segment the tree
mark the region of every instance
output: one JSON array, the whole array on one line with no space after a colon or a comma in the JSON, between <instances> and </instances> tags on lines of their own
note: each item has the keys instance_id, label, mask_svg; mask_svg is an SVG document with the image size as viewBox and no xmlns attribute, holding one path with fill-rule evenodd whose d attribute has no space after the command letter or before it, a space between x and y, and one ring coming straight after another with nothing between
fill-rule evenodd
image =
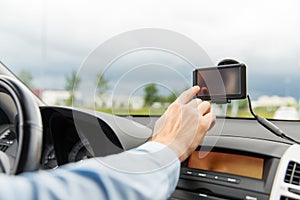
<instances>
[{"instance_id":1,"label":"tree","mask_svg":"<svg viewBox=\"0 0 300 200\"><path fill-rule=\"evenodd\" d=\"M66 79L66 83L65 88L68 92L69 91L70 96L69 97L66 101L66 105L70 106L75 100L75 96L74 92L78 87L80 83L80 80L78 76L77 78L77 74L75 70L73 70L70 75L69 77L67 74Z\"/></svg>"},{"instance_id":2,"label":"tree","mask_svg":"<svg viewBox=\"0 0 300 200\"><path fill-rule=\"evenodd\" d=\"M100 106L105 107L106 107L106 103L103 98L102 99L104 93L106 92L108 92L106 91L110 89L109 83L108 85L109 81L109 80L105 78L103 73L101 72L97 74L97 86L96 91L98 96L102 101L102 105Z\"/></svg>"},{"instance_id":3,"label":"tree","mask_svg":"<svg viewBox=\"0 0 300 200\"><path fill-rule=\"evenodd\" d=\"M169 95L165 96L160 96L160 102L163 103L171 103L175 101L178 95L176 91L176 93L171 92Z\"/></svg>"},{"instance_id":4,"label":"tree","mask_svg":"<svg viewBox=\"0 0 300 200\"><path fill-rule=\"evenodd\" d=\"M109 83L109 80L105 78L102 72L101 72L97 74L97 93L100 97L106 92L110 89L110 87L108 83Z\"/></svg>"},{"instance_id":5,"label":"tree","mask_svg":"<svg viewBox=\"0 0 300 200\"><path fill-rule=\"evenodd\" d=\"M248 108L248 103L247 99L243 99L245 100L240 100L238 101L238 105L239 109L244 109Z\"/></svg>"},{"instance_id":6,"label":"tree","mask_svg":"<svg viewBox=\"0 0 300 200\"><path fill-rule=\"evenodd\" d=\"M34 87L33 82L33 77L31 73L29 71L25 70L21 70L19 74L18 75L18 76L23 83L28 87L31 89L35 88Z\"/></svg>"},{"instance_id":7,"label":"tree","mask_svg":"<svg viewBox=\"0 0 300 200\"><path fill-rule=\"evenodd\" d=\"M152 106L154 102L155 102L159 101L160 97L158 93L158 88L157 90L156 84L152 83L150 84L144 88L145 95L144 96L144 106Z\"/></svg>"}]
</instances>

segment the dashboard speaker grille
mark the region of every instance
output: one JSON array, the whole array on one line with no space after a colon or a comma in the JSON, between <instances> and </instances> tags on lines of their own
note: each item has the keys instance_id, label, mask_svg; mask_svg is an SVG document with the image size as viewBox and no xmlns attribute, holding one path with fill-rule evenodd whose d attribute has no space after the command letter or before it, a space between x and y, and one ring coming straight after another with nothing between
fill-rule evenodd
<instances>
[{"instance_id":1,"label":"dashboard speaker grille","mask_svg":"<svg viewBox=\"0 0 300 200\"><path fill-rule=\"evenodd\" d=\"M293 161L290 161L287 168L284 180L284 182L291 184L300 186L300 164Z\"/></svg>"}]
</instances>

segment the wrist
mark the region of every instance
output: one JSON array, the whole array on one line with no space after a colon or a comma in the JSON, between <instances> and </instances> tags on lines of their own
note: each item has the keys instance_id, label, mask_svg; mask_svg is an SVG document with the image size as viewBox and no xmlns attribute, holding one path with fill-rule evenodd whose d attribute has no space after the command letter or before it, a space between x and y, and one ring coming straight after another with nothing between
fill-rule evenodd
<instances>
[{"instance_id":1,"label":"wrist","mask_svg":"<svg viewBox=\"0 0 300 200\"><path fill-rule=\"evenodd\" d=\"M150 138L152 139L148 142L154 142L159 143L169 148L177 157L180 161L181 162L185 160L185 155L184 151L180 148L182 145L176 143L174 140L170 142L170 140L168 140L161 138L153 137L155 138Z\"/></svg>"}]
</instances>

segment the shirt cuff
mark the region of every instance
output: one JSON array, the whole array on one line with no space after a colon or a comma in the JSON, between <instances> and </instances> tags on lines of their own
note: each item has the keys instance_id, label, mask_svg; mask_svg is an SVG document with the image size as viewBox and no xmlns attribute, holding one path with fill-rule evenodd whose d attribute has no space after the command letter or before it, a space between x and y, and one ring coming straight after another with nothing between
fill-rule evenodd
<instances>
[{"instance_id":1,"label":"shirt cuff","mask_svg":"<svg viewBox=\"0 0 300 200\"><path fill-rule=\"evenodd\" d=\"M169 153L174 155L174 157L178 158L174 151L173 151L167 146L161 143L156 142L152 141L151 142L147 142L133 150L139 152L152 153L154 153L164 150L171 152Z\"/></svg>"}]
</instances>

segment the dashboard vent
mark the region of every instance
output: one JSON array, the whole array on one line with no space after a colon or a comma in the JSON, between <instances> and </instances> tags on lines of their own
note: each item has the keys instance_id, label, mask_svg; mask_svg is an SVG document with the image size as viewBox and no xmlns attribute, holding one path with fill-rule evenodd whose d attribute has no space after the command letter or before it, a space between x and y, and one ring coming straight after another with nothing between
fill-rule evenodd
<instances>
[{"instance_id":1,"label":"dashboard vent","mask_svg":"<svg viewBox=\"0 0 300 200\"><path fill-rule=\"evenodd\" d=\"M0 151L1 151L5 152L13 143L14 135L10 128L8 127L4 132L3 130L0 136Z\"/></svg>"},{"instance_id":2,"label":"dashboard vent","mask_svg":"<svg viewBox=\"0 0 300 200\"><path fill-rule=\"evenodd\" d=\"M289 197L282 196L281 195L280 200L297 200L297 199Z\"/></svg>"},{"instance_id":3,"label":"dashboard vent","mask_svg":"<svg viewBox=\"0 0 300 200\"><path fill-rule=\"evenodd\" d=\"M9 148L7 147L9 146L0 144L0 151L6 152L5 151Z\"/></svg>"},{"instance_id":4,"label":"dashboard vent","mask_svg":"<svg viewBox=\"0 0 300 200\"><path fill-rule=\"evenodd\" d=\"M287 168L284 180L284 182L291 184L300 186L300 164L293 161L290 161Z\"/></svg>"}]
</instances>

